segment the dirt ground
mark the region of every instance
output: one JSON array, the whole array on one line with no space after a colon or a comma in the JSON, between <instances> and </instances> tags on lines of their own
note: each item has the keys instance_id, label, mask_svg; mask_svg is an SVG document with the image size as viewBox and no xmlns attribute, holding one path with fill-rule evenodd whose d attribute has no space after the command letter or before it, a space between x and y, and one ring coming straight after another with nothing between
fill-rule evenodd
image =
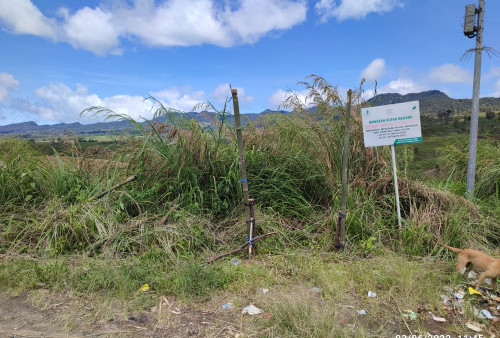
<instances>
[{"instance_id":1,"label":"dirt ground","mask_svg":"<svg viewBox=\"0 0 500 338\"><path fill-rule=\"evenodd\" d=\"M221 300L186 305L162 295L157 305L140 313L132 314L116 305L109 306L105 311L105 306L96 306L76 297L66 296L55 296L47 291L17 294L0 293L0 337L159 337L241 337L274 336L268 328L262 331L262 323L272 317L271 313L263 312L258 319L241 315L241 309L234 307L225 310L220 306ZM462 318L450 313L447 317L447 324L436 322L429 318L420 322L418 326L431 334L446 334L448 324L461 322ZM386 324L384 331L388 336L394 337L398 334L405 334L406 329L416 331L415 323L395 317ZM498 337L498 322L484 331L482 337ZM425 317L426 309L418 309L420 318ZM473 332L464 328L464 334L473 334ZM377 323L363 323L369 327ZM363 324L362 319L358 323Z\"/></svg>"},{"instance_id":2,"label":"dirt ground","mask_svg":"<svg viewBox=\"0 0 500 338\"><path fill-rule=\"evenodd\" d=\"M235 312L218 313L218 311L205 311L200 308L187 307L173 304L165 298L161 303L162 308L156 306L147 311L125 317L116 311L113 317L106 320L91 320L97 310L84 305L82 313L82 307L74 303L76 299L57 299L58 303L54 303L39 307L34 305L35 301L25 293L15 296L3 293L0 296L0 337L11 337L15 338L26 337L188 337L192 336L205 337L242 337L247 335L237 328Z\"/></svg>"}]
</instances>

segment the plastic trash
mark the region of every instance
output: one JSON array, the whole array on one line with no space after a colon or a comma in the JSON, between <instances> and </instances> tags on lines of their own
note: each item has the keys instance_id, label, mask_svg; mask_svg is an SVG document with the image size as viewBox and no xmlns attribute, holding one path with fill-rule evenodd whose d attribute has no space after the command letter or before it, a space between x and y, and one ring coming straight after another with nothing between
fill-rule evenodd
<instances>
[{"instance_id":1,"label":"plastic trash","mask_svg":"<svg viewBox=\"0 0 500 338\"><path fill-rule=\"evenodd\" d=\"M360 315L366 315L367 314L365 310L356 310L356 312Z\"/></svg>"},{"instance_id":2,"label":"plastic trash","mask_svg":"<svg viewBox=\"0 0 500 338\"><path fill-rule=\"evenodd\" d=\"M261 290L263 294L264 292L264 294L270 291L269 290L268 288L267 288L262 288Z\"/></svg>"},{"instance_id":3,"label":"plastic trash","mask_svg":"<svg viewBox=\"0 0 500 338\"><path fill-rule=\"evenodd\" d=\"M442 317L434 316L436 315L432 314L432 312L429 312L429 314L434 321L439 322L446 322L446 319Z\"/></svg>"},{"instance_id":4,"label":"plastic trash","mask_svg":"<svg viewBox=\"0 0 500 338\"><path fill-rule=\"evenodd\" d=\"M405 309L404 314L405 317L410 319L411 320L416 320L418 318L417 314L410 310L406 310Z\"/></svg>"},{"instance_id":5,"label":"plastic trash","mask_svg":"<svg viewBox=\"0 0 500 338\"><path fill-rule=\"evenodd\" d=\"M223 304L222 307L222 308L227 309L233 308L232 307L232 303L225 303L227 304Z\"/></svg>"},{"instance_id":6,"label":"plastic trash","mask_svg":"<svg viewBox=\"0 0 500 338\"><path fill-rule=\"evenodd\" d=\"M256 315L261 313L264 311L261 309L256 307L252 304L246 307L242 310L242 314Z\"/></svg>"},{"instance_id":7,"label":"plastic trash","mask_svg":"<svg viewBox=\"0 0 500 338\"><path fill-rule=\"evenodd\" d=\"M478 318L479 319L484 319L486 318L484 314L479 309L475 308L473 308L473 313L474 317Z\"/></svg>"},{"instance_id":8,"label":"plastic trash","mask_svg":"<svg viewBox=\"0 0 500 338\"><path fill-rule=\"evenodd\" d=\"M477 275L474 271L470 270L472 271L469 271L467 277L470 279L474 279L478 276Z\"/></svg>"},{"instance_id":9,"label":"plastic trash","mask_svg":"<svg viewBox=\"0 0 500 338\"><path fill-rule=\"evenodd\" d=\"M468 322L464 325L466 325L466 327L476 332L481 332L482 330L480 326L480 325L481 324Z\"/></svg>"},{"instance_id":10,"label":"plastic trash","mask_svg":"<svg viewBox=\"0 0 500 338\"><path fill-rule=\"evenodd\" d=\"M458 293L458 292L454 294L454 297L457 299L463 299L464 297L465 296L461 293Z\"/></svg>"},{"instance_id":11,"label":"plastic trash","mask_svg":"<svg viewBox=\"0 0 500 338\"><path fill-rule=\"evenodd\" d=\"M488 319L495 319L498 318L494 316L490 313L491 312L485 309L483 309L479 312L482 314Z\"/></svg>"},{"instance_id":12,"label":"plastic trash","mask_svg":"<svg viewBox=\"0 0 500 338\"><path fill-rule=\"evenodd\" d=\"M469 287L469 295L477 294L482 296L482 293L481 293L477 291L471 287Z\"/></svg>"},{"instance_id":13,"label":"plastic trash","mask_svg":"<svg viewBox=\"0 0 500 338\"><path fill-rule=\"evenodd\" d=\"M150 288L148 284L147 283L143 285L139 288L138 292L139 291L140 292L144 292L149 291Z\"/></svg>"},{"instance_id":14,"label":"plastic trash","mask_svg":"<svg viewBox=\"0 0 500 338\"><path fill-rule=\"evenodd\" d=\"M322 293L323 290L320 288L318 287L314 287L309 289L308 290L309 293L318 294Z\"/></svg>"},{"instance_id":15,"label":"plastic trash","mask_svg":"<svg viewBox=\"0 0 500 338\"><path fill-rule=\"evenodd\" d=\"M445 305L449 303L448 302L450 299L451 298L446 295L442 294L440 296L442 300L443 298L443 302Z\"/></svg>"},{"instance_id":16,"label":"plastic trash","mask_svg":"<svg viewBox=\"0 0 500 338\"><path fill-rule=\"evenodd\" d=\"M375 298L376 297L376 293L371 291L368 291L368 297L373 298Z\"/></svg>"},{"instance_id":17,"label":"plastic trash","mask_svg":"<svg viewBox=\"0 0 500 338\"><path fill-rule=\"evenodd\" d=\"M241 260L237 258L232 258L230 261L231 264L235 266L238 266L241 262Z\"/></svg>"},{"instance_id":18,"label":"plastic trash","mask_svg":"<svg viewBox=\"0 0 500 338\"><path fill-rule=\"evenodd\" d=\"M442 289L443 290L446 292L451 293L453 292L453 288L452 288L449 286L443 286Z\"/></svg>"}]
</instances>

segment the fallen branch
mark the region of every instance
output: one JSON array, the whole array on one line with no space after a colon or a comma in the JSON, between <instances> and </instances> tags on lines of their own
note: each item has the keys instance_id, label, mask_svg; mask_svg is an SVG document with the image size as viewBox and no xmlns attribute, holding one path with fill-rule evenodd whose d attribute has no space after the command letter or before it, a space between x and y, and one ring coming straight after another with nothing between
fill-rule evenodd
<instances>
[{"instance_id":1,"label":"fallen branch","mask_svg":"<svg viewBox=\"0 0 500 338\"><path fill-rule=\"evenodd\" d=\"M89 199L90 201L94 200L99 199L106 195L112 191L128 183L137 178L137 177L138 176L134 175L127 178L127 179L119 183L107 190L99 194L94 196Z\"/></svg>"},{"instance_id":2,"label":"fallen branch","mask_svg":"<svg viewBox=\"0 0 500 338\"><path fill-rule=\"evenodd\" d=\"M244 251L249 244L249 241L247 241L238 248L230 252L222 254L219 255L206 261L206 264L209 264L222 258L239 252ZM272 232L255 237L250 241L252 245L257 241L261 239L265 238L278 233L278 231L273 231L275 232Z\"/></svg>"}]
</instances>

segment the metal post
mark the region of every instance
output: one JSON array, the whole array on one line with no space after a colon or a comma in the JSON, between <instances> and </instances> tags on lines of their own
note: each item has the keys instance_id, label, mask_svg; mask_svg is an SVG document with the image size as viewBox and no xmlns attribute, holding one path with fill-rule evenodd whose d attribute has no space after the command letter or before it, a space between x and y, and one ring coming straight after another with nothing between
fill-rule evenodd
<instances>
[{"instance_id":1,"label":"metal post","mask_svg":"<svg viewBox=\"0 0 500 338\"><path fill-rule=\"evenodd\" d=\"M253 210L253 199L250 204L247 178L245 161L244 156L244 149L242 135L240 116L239 107L239 103L237 93L237 89L232 89L232 96L235 119L235 126L237 138L238 146L239 159L241 172L241 179L243 194L243 202L245 206L246 214L246 219L248 235L248 241L250 242L254 236L255 230L254 225L254 221L252 216ZM249 244L249 259L253 251L253 246Z\"/></svg>"},{"instance_id":2,"label":"metal post","mask_svg":"<svg viewBox=\"0 0 500 338\"><path fill-rule=\"evenodd\" d=\"M474 196L475 173L478 127L479 100L480 90L481 60L482 54L482 45L484 22L484 10L485 0L479 0L478 15L477 34L476 38L475 57L474 72L472 105L470 130L469 149L468 164L466 190L466 195L469 200L473 200Z\"/></svg>"},{"instance_id":3,"label":"metal post","mask_svg":"<svg viewBox=\"0 0 500 338\"><path fill-rule=\"evenodd\" d=\"M349 150L350 115L351 107L352 90L348 89L348 99L345 116L344 137L343 153L342 172L342 181L341 204L341 210L337 223L335 238L335 246L336 250L340 250L344 247L345 237L346 208L348 188L348 172Z\"/></svg>"},{"instance_id":4,"label":"metal post","mask_svg":"<svg viewBox=\"0 0 500 338\"><path fill-rule=\"evenodd\" d=\"M397 211L398 223L399 230L401 230L401 216L400 207L399 192L398 185L397 170L396 165L395 150L394 145L391 145L392 160L393 168L394 183L396 200Z\"/></svg>"}]
</instances>

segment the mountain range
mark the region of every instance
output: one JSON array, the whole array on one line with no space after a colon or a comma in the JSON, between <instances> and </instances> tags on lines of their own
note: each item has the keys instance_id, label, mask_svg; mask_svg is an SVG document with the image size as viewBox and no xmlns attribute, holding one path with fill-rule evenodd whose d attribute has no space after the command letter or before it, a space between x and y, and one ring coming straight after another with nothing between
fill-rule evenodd
<instances>
[{"instance_id":1,"label":"mountain range","mask_svg":"<svg viewBox=\"0 0 500 338\"><path fill-rule=\"evenodd\" d=\"M83 135L120 133L129 131L133 131L134 127L129 121L122 121L102 122L84 125L78 122L70 123L62 123L50 125L39 125L32 121L0 126L0 135L21 135L25 137L46 136L54 136L59 135L68 131L79 135ZM455 99L451 98L441 91L434 90L417 93L412 93L404 95L393 93L380 94L366 101L372 106L400 103L419 100L420 104L420 110L422 114L435 114L436 116L443 111L462 112L470 111L471 107L471 99ZM197 122L204 123L211 123L214 119L215 113L206 112L175 113L175 118L188 119L194 118ZM500 98L488 97L480 98L480 106L487 109L500 110ZM268 114L281 113L285 114L289 111L273 111L268 109L258 114L242 114L242 119L243 123L255 121L260 116ZM227 123L234 124L234 116L231 115L227 116ZM158 122L166 122L166 117L154 120Z\"/></svg>"}]
</instances>

